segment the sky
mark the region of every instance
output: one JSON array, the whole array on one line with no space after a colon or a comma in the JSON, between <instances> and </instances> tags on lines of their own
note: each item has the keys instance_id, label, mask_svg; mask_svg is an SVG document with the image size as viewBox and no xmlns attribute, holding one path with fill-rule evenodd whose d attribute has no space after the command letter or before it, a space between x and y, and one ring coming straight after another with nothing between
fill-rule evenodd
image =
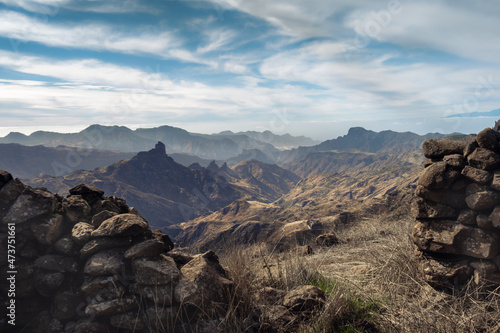
<instances>
[{"instance_id":1,"label":"sky","mask_svg":"<svg viewBox=\"0 0 500 333\"><path fill-rule=\"evenodd\" d=\"M376 0L87 0L0 0L0 136L16 131L28 134L37 130L76 132L92 124L121 125L133 128L169 125L200 133L213 133L222 131L269 130L277 134L305 135L318 140L332 139L345 134L350 127L361 126L371 130L411 131L421 134L432 132L449 133L456 132L473 133L492 126L500 113L500 2L496 0Z\"/></svg>"}]
</instances>

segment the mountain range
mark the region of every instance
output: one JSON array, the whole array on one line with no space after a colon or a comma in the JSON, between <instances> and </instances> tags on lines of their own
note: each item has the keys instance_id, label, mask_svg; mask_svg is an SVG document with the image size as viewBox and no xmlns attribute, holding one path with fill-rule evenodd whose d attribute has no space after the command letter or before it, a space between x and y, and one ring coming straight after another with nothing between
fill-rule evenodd
<instances>
[{"instance_id":1,"label":"mountain range","mask_svg":"<svg viewBox=\"0 0 500 333\"><path fill-rule=\"evenodd\" d=\"M278 242L333 229L347 222L361 219L369 214L382 213L386 216L400 216L408 213L410 198L424 160L420 151L422 142L431 137L444 137L440 134L419 135L412 133L376 132L354 127L346 135L309 147L301 147L281 151L269 143L256 140L245 143L259 148L243 149L231 157L216 161L193 155L186 155L186 150L171 154L184 159L184 165L177 163L167 152L170 147L158 140L152 149L92 170L77 170L62 176L41 175L28 181L31 186L42 186L64 195L72 187L80 183L88 183L103 189L107 194L124 198L128 204L137 208L152 225L164 229L182 245L195 244L201 248L208 248L223 239L256 239L260 237ZM74 135L72 141L65 140L63 144L76 144L76 136L95 138L102 148L116 148L128 142L142 144L147 140L166 138L171 143L182 139L165 136L165 127L133 131L120 127L107 133L88 136L90 129ZM197 147L211 147L213 153L225 145L231 147L242 143L247 134L225 132L212 136L197 136L182 130L174 132L187 139L182 142L197 142ZM49 134L52 143L63 143L61 138L68 138L66 134L57 135ZM187 145L188 152L196 151L193 146ZM229 143L227 136L238 138ZM93 129L102 132L102 126ZM41 136L35 133L27 138Z\"/></svg>"}]
</instances>

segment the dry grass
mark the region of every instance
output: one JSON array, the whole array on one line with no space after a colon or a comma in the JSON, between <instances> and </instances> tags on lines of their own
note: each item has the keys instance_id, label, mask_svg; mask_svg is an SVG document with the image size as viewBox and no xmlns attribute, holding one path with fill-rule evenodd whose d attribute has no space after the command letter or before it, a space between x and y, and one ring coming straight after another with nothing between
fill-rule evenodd
<instances>
[{"instance_id":1,"label":"dry grass","mask_svg":"<svg viewBox=\"0 0 500 333\"><path fill-rule=\"evenodd\" d=\"M255 326L256 315L255 292L266 286L274 287L286 291L303 284L317 285L327 293L327 303L322 311L302 322L294 331L311 332L500 332L500 294L496 291L487 291L471 284L464 290L450 294L435 290L426 284L419 276L409 235L413 221L409 219L404 221L387 221L367 220L349 228L337 231L341 244L331 248L316 248L313 256L300 256L293 252L283 253L274 253L272 245L234 246L221 253L221 262L235 282L232 311L225 319L224 332L242 332Z\"/></svg>"}]
</instances>

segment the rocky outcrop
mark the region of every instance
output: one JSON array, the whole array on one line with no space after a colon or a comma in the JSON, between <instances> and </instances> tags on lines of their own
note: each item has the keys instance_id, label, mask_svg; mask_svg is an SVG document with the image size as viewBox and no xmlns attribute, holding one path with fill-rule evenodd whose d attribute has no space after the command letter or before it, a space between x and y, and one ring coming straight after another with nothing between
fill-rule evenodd
<instances>
[{"instance_id":1,"label":"rocky outcrop","mask_svg":"<svg viewBox=\"0 0 500 333\"><path fill-rule=\"evenodd\" d=\"M417 247L416 254L419 260L421 272L425 279L434 286L449 287L460 287L472 278L477 285L500 286L500 185L500 132L487 128L478 134L475 141L469 143L444 139L430 139L423 143L423 153L429 160L419 179L416 193L419 198L413 202L413 214L417 220L413 230L413 240Z\"/></svg>"},{"instance_id":2,"label":"rocky outcrop","mask_svg":"<svg viewBox=\"0 0 500 333\"><path fill-rule=\"evenodd\" d=\"M161 327L176 329L172 324L184 326L181 314L186 314L185 306L189 303L190 309L202 310L203 314L209 314L215 303L219 306L229 303L226 298L231 290L232 283L213 252L191 257L180 252L170 253L174 245L167 235L159 231L151 231L147 221L121 199L114 197L105 197L103 191L93 186L81 184L72 188L66 199L43 188L32 188L23 184L5 171L0 171L0 267L2 272L10 275L1 279L0 286L0 303L15 305L8 320L13 320L14 326L5 321L0 322L0 331L47 332L146 332L155 331ZM7 256L16 252L14 257Z\"/></svg>"}]
</instances>

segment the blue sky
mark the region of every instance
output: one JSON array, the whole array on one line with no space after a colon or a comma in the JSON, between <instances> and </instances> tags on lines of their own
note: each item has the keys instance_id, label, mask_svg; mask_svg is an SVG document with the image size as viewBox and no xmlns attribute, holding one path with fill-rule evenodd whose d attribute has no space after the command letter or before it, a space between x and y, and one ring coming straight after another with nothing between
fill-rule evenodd
<instances>
[{"instance_id":1,"label":"blue sky","mask_svg":"<svg viewBox=\"0 0 500 333\"><path fill-rule=\"evenodd\" d=\"M132 128L165 125L178 126L194 132L211 133L226 130L270 130L279 134L306 135L323 141L345 134L350 126L359 126L378 131L388 129L421 133L434 132L476 132L495 123L495 113L486 113L500 108L500 1L420 0L373 1L363 0L148 0L105 1L49 0L0 0L0 136L14 130L29 133L38 129L74 132L93 124L124 125Z\"/></svg>"}]
</instances>

